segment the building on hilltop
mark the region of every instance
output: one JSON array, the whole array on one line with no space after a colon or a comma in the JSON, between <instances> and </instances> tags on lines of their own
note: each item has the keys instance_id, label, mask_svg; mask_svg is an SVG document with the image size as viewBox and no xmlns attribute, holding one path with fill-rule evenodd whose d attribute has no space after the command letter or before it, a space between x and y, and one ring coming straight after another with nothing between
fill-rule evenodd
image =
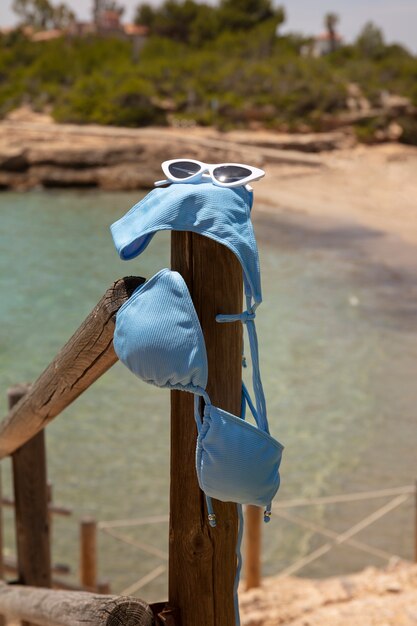
<instances>
[{"instance_id":1,"label":"building on hilltop","mask_svg":"<svg viewBox=\"0 0 417 626\"><path fill-rule=\"evenodd\" d=\"M121 13L113 10L104 10L99 12L93 21L89 22L78 21L74 20L65 28L52 28L45 30L37 30L32 26L27 25L22 27L18 27L21 32L30 40L36 42L44 42L63 37L85 37L96 35L107 37L111 36L131 40L133 45L134 55L139 53L145 42L149 32L148 27L138 24L121 22ZM16 27L0 28L0 35L8 35L17 30Z\"/></svg>"},{"instance_id":2,"label":"building on hilltop","mask_svg":"<svg viewBox=\"0 0 417 626\"><path fill-rule=\"evenodd\" d=\"M332 34L326 32L314 37L313 37L311 41L302 46L300 52L302 56L306 56L317 58L328 54L335 50L339 49L343 44L343 38L337 33Z\"/></svg>"},{"instance_id":3,"label":"building on hilltop","mask_svg":"<svg viewBox=\"0 0 417 626\"><path fill-rule=\"evenodd\" d=\"M147 38L149 30L147 26L130 23L123 24L121 21L121 16L119 12L111 10L105 10L98 13L94 22L74 22L68 29L68 34L75 36L87 36L93 34L98 34L104 36L118 36L122 38L139 39L142 43Z\"/></svg>"}]
</instances>

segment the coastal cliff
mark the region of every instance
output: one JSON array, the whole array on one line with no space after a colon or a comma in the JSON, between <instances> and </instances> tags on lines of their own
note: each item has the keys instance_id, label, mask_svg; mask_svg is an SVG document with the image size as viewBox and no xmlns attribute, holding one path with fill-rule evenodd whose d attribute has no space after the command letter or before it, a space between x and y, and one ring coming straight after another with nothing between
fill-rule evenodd
<instances>
[{"instance_id":1,"label":"coastal cliff","mask_svg":"<svg viewBox=\"0 0 417 626\"><path fill-rule=\"evenodd\" d=\"M225 134L209 129L187 128L157 128L135 129L89 125L56 124L47 115L38 115L26 110L16 112L0 123L0 189L28 190L33 188L72 187L95 187L107 190L151 189L154 182L162 177L160 163L166 159L184 156L208 162L246 162L261 166L266 162L271 163L292 164L313 167L321 164L318 152L332 150L352 143L351 137L344 132L298 135L276 135L264 132L249 132L237 131Z\"/></svg>"}]
</instances>

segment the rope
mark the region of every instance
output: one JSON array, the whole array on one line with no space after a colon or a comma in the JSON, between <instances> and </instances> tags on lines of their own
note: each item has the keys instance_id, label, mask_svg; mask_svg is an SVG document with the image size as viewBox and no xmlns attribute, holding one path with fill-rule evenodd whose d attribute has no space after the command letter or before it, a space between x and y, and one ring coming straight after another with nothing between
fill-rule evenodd
<instances>
[{"instance_id":1,"label":"rope","mask_svg":"<svg viewBox=\"0 0 417 626\"><path fill-rule=\"evenodd\" d=\"M167 522L169 521L169 515L156 515L143 518L131 519L114 520L110 521L98 522L98 530L105 530L111 528L135 526Z\"/></svg>"},{"instance_id":2,"label":"rope","mask_svg":"<svg viewBox=\"0 0 417 626\"><path fill-rule=\"evenodd\" d=\"M276 502L276 508L291 508L293 507L350 502L397 495L402 494L410 494L415 493L416 489L414 485L407 485L398 487L364 492L353 492L344 494L314 498L301 498ZM124 519L98 522L98 530L104 530L121 527L129 527L159 523L165 523L169 521L169 515L164 514L133 519Z\"/></svg>"},{"instance_id":3,"label":"rope","mask_svg":"<svg viewBox=\"0 0 417 626\"><path fill-rule=\"evenodd\" d=\"M407 486L364 492L355 492L333 496L329 496L307 499L296 499L278 502L277 503L276 507L288 508L292 507L323 504L327 504L356 501L367 499L391 496L401 494L410 494L415 493L416 489L414 485L405 485Z\"/></svg>"},{"instance_id":4,"label":"rope","mask_svg":"<svg viewBox=\"0 0 417 626\"><path fill-rule=\"evenodd\" d=\"M160 565L143 577L128 587L124 589L119 594L123 596L128 596L133 594L158 577L166 571L166 567L164 565Z\"/></svg>"},{"instance_id":5,"label":"rope","mask_svg":"<svg viewBox=\"0 0 417 626\"><path fill-rule=\"evenodd\" d=\"M297 572L305 566L327 553L335 545L340 545L365 528L381 518L395 508L399 506L409 498L409 494L403 494L392 500L387 504L377 510L359 522L343 533L336 536L333 543L327 543L311 553L300 559L279 573L280 577L291 575Z\"/></svg>"},{"instance_id":6,"label":"rope","mask_svg":"<svg viewBox=\"0 0 417 626\"><path fill-rule=\"evenodd\" d=\"M337 539L338 535L337 533L314 523L295 516L283 511L275 510L275 514L286 520L296 524L302 527L333 539ZM381 559L389 561L394 555L356 540L352 539L348 539L345 543L362 551L381 558Z\"/></svg>"},{"instance_id":7,"label":"rope","mask_svg":"<svg viewBox=\"0 0 417 626\"><path fill-rule=\"evenodd\" d=\"M152 555L164 560L168 560L168 554L162 551L155 547L130 538L123 535L115 532L108 529L103 529L103 532L122 542L140 549Z\"/></svg>"},{"instance_id":8,"label":"rope","mask_svg":"<svg viewBox=\"0 0 417 626\"><path fill-rule=\"evenodd\" d=\"M302 506L348 502L391 496L402 494L411 494L416 492L414 485L406 485L398 487L364 492L353 492L344 494L314 498L303 498L280 501L276 503L276 508L288 508ZM104 530L121 527L128 527L159 523L164 523L169 521L169 515L164 514L133 519L124 519L98 522L98 530Z\"/></svg>"}]
</instances>

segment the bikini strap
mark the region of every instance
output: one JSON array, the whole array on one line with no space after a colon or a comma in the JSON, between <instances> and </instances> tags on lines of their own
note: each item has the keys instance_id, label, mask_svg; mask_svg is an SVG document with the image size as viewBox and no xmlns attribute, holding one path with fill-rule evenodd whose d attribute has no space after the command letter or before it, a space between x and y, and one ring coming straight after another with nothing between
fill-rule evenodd
<instances>
[{"instance_id":1,"label":"bikini strap","mask_svg":"<svg viewBox=\"0 0 417 626\"><path fill-rule=\"evenodd\" d=\"M216 321L220 323L225 323L239 321L246 325L249 341L250 351L252 362L252 379L255 398L257 419L254 413L258 427L269 434L269 427L268 423L265 397L260 375L259 356L259 350L255 322L257 303L252 304L252 298L246 295L247 310L239 314L217 314Z\"/></svg>"},{"instance_id":2,"label":"bikini strap","mask_svg":"<svg viewBox=\"0 0 417 626\"><path fill-rule=\"evenodd\" d=\"M246 293L246 300L247 310L239 314L220 314L216 316L216 321L220 323L225 323L239 321L245 324L248 334L252 364L252 380L255 398L256 410L246 386L242 381L242 410L241 417L245 420L246 410L246 404L248 405L259 429L269 434L269 427L268 423L265 397L260 374L258 341L255 322L257 303L252 303L252 297ZM271 503L268 503L264 511L264 522L269 522L271 517Z\"/></svg>"}]
</instances>

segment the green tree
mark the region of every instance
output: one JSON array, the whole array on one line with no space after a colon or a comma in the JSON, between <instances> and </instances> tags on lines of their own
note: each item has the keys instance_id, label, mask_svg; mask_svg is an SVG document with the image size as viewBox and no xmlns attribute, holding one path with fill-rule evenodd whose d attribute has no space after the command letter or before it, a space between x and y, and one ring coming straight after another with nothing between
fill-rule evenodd
<instances>
[{"instance_id":1,"label":"green tree","mask_svg":"<svg viewBox=\"0 0 417 626\"><path fill-rule=\"evenodd\" d=\"M329 36L330 46L331 51L334 52L337 47L337 36L336 27L340 20L339 16L335 13L331 13L326 14L324 19L324 23Z\"/></svg>"},{"instance_id":2,"label":"green tree","mask_svg":"<svg viewBox=\"0 0 417 626\"><path fill-rule=\"evenodd\" d=\"M36 29L59 28L66 28L75 18L75 14L66 4L62 3L56 6L52 5L48 0L14 0L12 6L13 10L21 19L21 24L31 26Z\"/></svg>"},{"instance_id":3,"label":"green tree","mask_svg":"<svg viewBox=\"0 0 417 626\"><path fill-rule=\"evenodd\" d=\"M13 11L21 18L22 24L44 29L51 25L53 14L53 8L48 0L14 0L12 6Z\"/></svg>"},{"instance_id":4,"label":"green tree","mask_svg":"<svg viewBox=\"0 0 417 626\"><path fill-rule=\"evenodd\" d=\"M223 30L248 30L263 21L269 20L271 18L276 17L280 24L285 20L285 14L283 8L274 9L272 0L221 0L219 7L219 17Z\"/></svg>"},{"instance_id":5,"label":"green tree","mask_svg":"<svg viewBox=\"0 0 417 626\"><path fill-rule=\"evenodd\" d=\"M155 19L156 11L149 3L144 3L137 6L134 21L136 24L140 24L152 28Z\"/></svg>"},{"instance_id":6,"label":"green tree","mask_svg":"<svg viewBox=\"0 0 417 626\"><path fill-rule=\"evenodd\" d=\"M383 31L371 22L367 22L356 39L356 44L360 52L365 56L372 58L377 58L383 54L385 46Z\"/></svg>"},{"instance_id":7,"label":"green tree","mask_svg":"<svg viewBox=\"0 0 417 626\"><path fill-rule=\"evenodd\" d=\"M195 43L201 43L194 40L199 37L212 36L213 26L212 14L216 11L207 5L198 3L193 0L166 0L158 9L153 9L148 3L139 5L136 12L135 22L143 24L147 26L151 29L152 34L173 39L185 43L189 43L193 38Z\"/></svg>"},{"instance_id":8,"label":"green tree","mask_svg":"<svg viewBox=\"0 0 417 626\"><path fill-rule=\"evenodd\" d=\"M273 20L275 29L285 21L285 13L282 7L274 8L271 0L221 0L219 8L203 3L199 3L194 0L166 0L159 8L154 8L148 3L143 3L138 6L136 11L135 22L148 26L153 34L169 38L196 46L213 39L221 33L250 30L265 21Z\"/></svg>"},{"instance_id":9,"label":"green tree","mask_svg":"<svg viewBox=\"0 0 417 626\"><path fill-rule=\"evenodd\" d=\"M197 46L202 44L207 41L214 40L221 30L219 20L218 11L213 7L206 5L200 5L198 12L190 25L189 40L192 45Z\"/></svg>"},{"instance_id":10,"label":"green tree","mask_svg":"<svg viewBox=\"0 0 417 626\"><path fill-rule=\"evenodd\" d=\"M62 29L66 28L75 21L75 13L65 4L62 3L53 8L52 22L55 28Z\"/></svg>"}]
</instances>

